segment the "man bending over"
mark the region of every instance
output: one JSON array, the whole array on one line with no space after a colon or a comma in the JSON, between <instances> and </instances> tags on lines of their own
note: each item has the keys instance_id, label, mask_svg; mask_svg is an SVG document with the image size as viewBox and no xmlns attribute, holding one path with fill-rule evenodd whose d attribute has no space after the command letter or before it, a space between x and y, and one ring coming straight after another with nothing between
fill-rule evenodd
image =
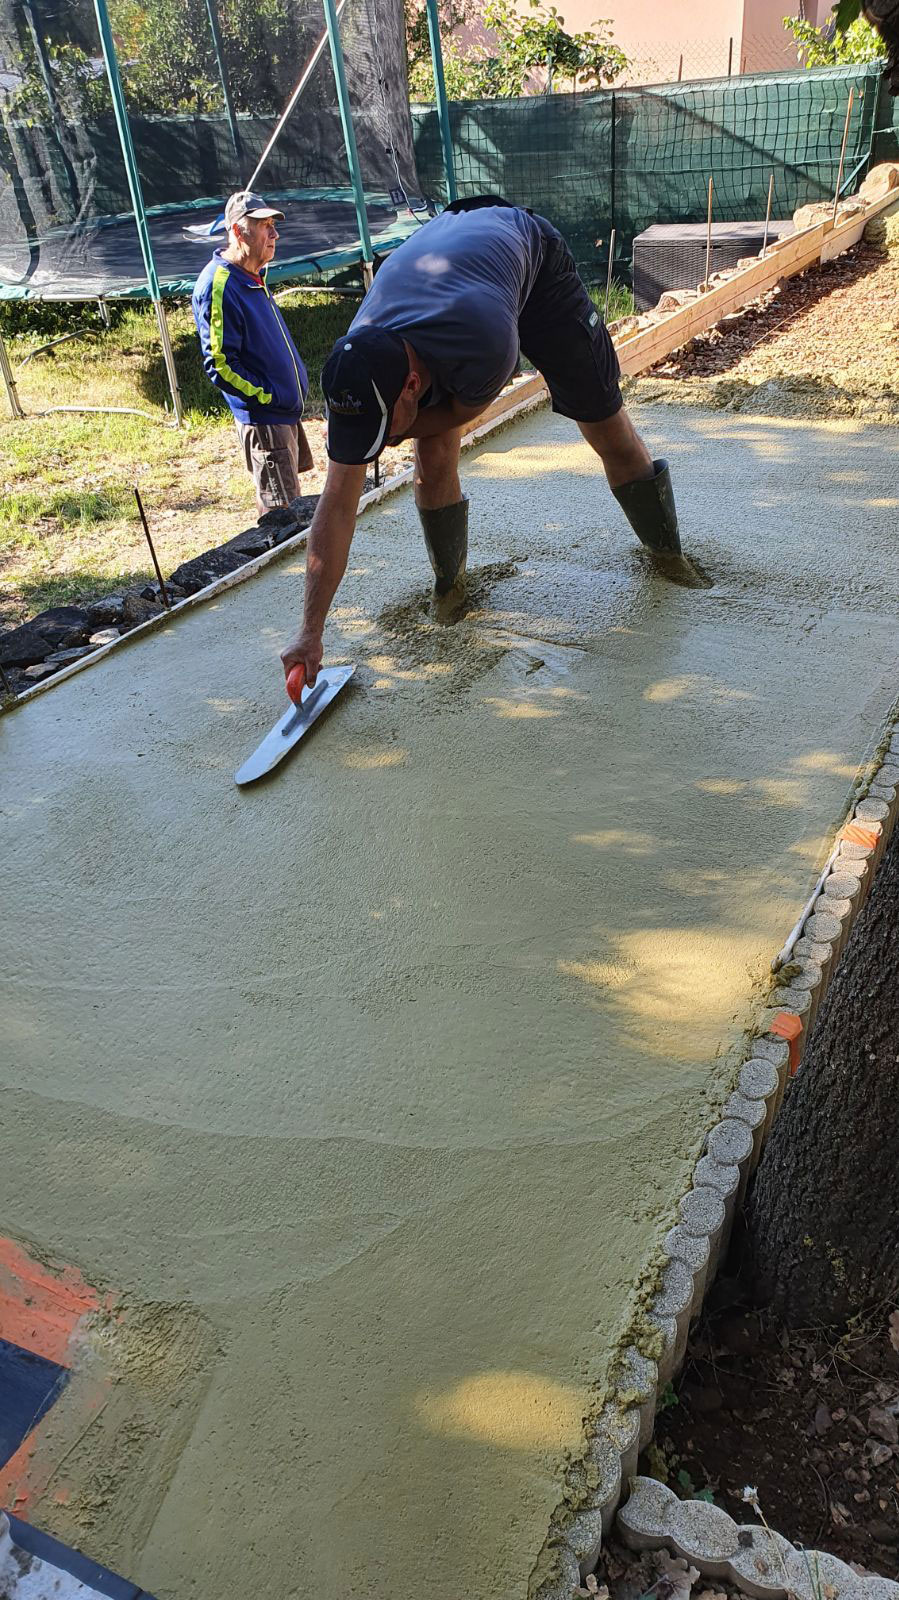
<instances>
[{"instance_id":1,"label":"man bending over","mask_svg":"<svg viewBox=\"0 0 899 1600\"><path fill-rule=\"evenodd\" d=\"M461 437L512 376L521 352L547 380L554 410L574 420L602 463L610 487L639 539L669 572L681 555L677 518L667 463L652 460L622 405L617 357L609 335L582 282L564 239L546 219L505 203L459 202L426 225L383 263L349 331L337 341L321 375L327 408L328 476L309 531L304 618L299 635L281 654L286 672L301 663L311 685L321 665L323 625L347 563L367 467L386 445L413 438L415 451L415 496L438 598L461 594L467 551L468 503L459 483Z\"/></svg>"}]
</instances>

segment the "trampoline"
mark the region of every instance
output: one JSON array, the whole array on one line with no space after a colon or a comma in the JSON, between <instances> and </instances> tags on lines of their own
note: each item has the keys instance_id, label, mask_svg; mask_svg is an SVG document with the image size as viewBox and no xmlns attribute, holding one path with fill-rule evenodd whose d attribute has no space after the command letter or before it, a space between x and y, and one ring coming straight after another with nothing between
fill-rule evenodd
<instances>
[{"instance_id":1,"label":"trampoline","mask_svg":"<svg viewBox=\"0 0 899 1600\"><path fill-rule=\"evenodd\" d=\"M112 298L146 298L150 295L138 231L132 214L98 219L88 228L57 228L38 240L5 236L0 243L0 299L34 298L79 301ZM320 274L364 260L352 189L273 191L266 187L266 198L285 210L285 221L278 224L278 253L267 274L270 282L311 274ZM147 228L161 295L187 295L212 251L226 243L223 233L202 238L186 229L213 225L221 212L222 201L208 198L180 206L161 207L147 212ZM380 256L395 248L424 221L427 212L396 208L387 195L365 194L365 208L373 251Z\"/></svg>"}]
</instances>

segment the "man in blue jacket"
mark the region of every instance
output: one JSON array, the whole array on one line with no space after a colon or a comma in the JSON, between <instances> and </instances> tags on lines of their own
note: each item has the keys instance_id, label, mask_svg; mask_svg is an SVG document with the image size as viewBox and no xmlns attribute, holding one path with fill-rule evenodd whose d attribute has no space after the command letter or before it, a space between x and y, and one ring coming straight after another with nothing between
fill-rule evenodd
<instances>
[{"instance_id":1,"label":"man in blue jacket","mask_svg":"<svg viewBox=\"0 0 899 1600\"><path fill-rule=\"evenodd\" d=\"M314 464L301 422L308 385L307 371L266 283L266 271L279 237L275 225L285 214L267 204L262 196L247 190L232 194L225 207L228 247L216 251L196 282L191 302L208 377L222 391L235 419L247 465L255 482L258 513L287 505L300 493L299 473L310 470Z\"/></svg>"}]
</instances>

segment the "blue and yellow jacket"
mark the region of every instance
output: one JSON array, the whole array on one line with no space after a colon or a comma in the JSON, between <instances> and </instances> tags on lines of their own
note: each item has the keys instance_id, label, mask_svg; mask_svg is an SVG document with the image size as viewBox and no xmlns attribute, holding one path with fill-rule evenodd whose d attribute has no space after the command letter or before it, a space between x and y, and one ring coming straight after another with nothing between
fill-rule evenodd
<instances>
[{"instance_id":1,"label":"blue and yellow jacket","mask_svg":"<svg viewBox=\"0 0 899 1600\"><path fill-rule=\"evenodd\" d=\"M221 390L236 419L244 424L292 424L301 418L308 385L307 371L279 310L266 285L264 273L259 277L226 260L218 250L197 280L191 300L202 349L205 371L214 385Z\"/></svg>"}]
</instances>

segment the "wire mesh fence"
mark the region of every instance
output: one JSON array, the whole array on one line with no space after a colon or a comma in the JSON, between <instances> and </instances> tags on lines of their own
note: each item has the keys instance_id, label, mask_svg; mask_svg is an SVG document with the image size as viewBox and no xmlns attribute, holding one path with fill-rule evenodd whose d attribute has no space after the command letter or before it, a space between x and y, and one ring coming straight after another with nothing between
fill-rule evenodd
<instances>
[{"instance_id":1,"label":"wire mesh fence","mask_svg":"<svg viewBox=\"0 0 899 1600\"><path fill-rule=\"evenodd\" d=\"M627 274L634 235L653 223L705 221L709 178L713 178L715 218L725 222L765 216L770 175L774 173L774 217L788 218L799 205L834 195L850 89L854 89L842 188L851 193L870 159L881 68L873 64L599 92L451 104L449 112L459 195L493 191L549 217L566 236L583 275L594 283L606 275L611 228L616 231L615 270ZM427 193L444 193L444 176L435 108L412 107L418 170Z\"/></svg>"},{"instance_id":2,"label":"wire mesh fence","mask_svg":"<svg viewBox=\"0 0 899 1600\"><path fill-rule=\"evenodd\" d=\"M743 34L628 41L627 48L630 64L620 81L621 88L722 77L734 77L762 72L795 70L798 64L795 42L781 25L766 34Z\"/></svg>"}]
</instances>

